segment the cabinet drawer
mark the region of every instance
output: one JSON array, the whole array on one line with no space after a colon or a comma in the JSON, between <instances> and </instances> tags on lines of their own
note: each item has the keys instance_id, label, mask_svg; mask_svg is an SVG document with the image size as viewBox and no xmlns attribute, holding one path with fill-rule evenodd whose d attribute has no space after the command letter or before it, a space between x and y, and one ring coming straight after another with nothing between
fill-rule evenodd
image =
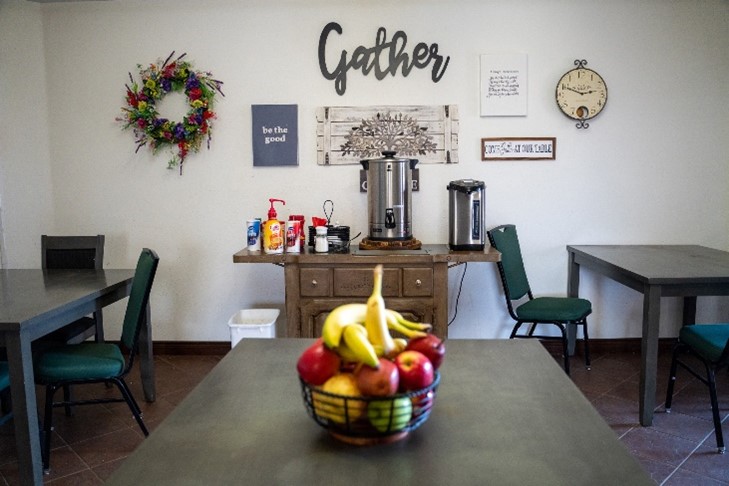
<instances>
[{"instance_id":1,"label":"cabinet drawer","mask_svg":"<svg viewBox=\"0 0 729 486\"><path fill-rule=\"evenodd\" d=\"M300 269L300 295L306 297L326 297L330 295L331 283L331 279L330 270L325 268L323 269L311 268L313 269Z\"/></svg>"},{"instance_id":2,"label":"cabinet drawer","mask_svg":"<svg viewBox=\"0 0 729 486\"><path fill-rule=\"evenodd\" d=\"M432 268L403 268L403 296L410 297L431 296L433 293L433 272Z\"/></svg>"},{"instance_id":3,"label":"cabinet drawer","mask_svg":"<svg viewBox=\"0 0 729 486\"><path fill-rule=\"evenodd\" d=\"M367 297L372 294L373 276L373 268L334 268L334 296L339 297ZM400 295L399 276L399 269L395 268L385 268L383 274L382 291L383 297L396 297Z\"/></svg>"}]
</instances>

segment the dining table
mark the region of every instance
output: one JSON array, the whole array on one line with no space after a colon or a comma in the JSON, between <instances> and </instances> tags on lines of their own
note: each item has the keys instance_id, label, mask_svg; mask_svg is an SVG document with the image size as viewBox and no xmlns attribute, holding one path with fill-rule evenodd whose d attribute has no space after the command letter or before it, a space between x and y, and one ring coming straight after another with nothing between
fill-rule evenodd
<instances>
[{"instance_id":1,"label":"dining table","mask_svg":"<svg viewBox=\"0 0 729 486\"><path fill-rule=\"evenodd\" d=\"M449 339L429 420L396 441L358 446L337 439L308 416L296 367L299 355L316 340L309 338L242 339L107 479L109 485L176 485L223 484L266 485L422 485L440 484L477 485L654 484L646 472L543 346L534 340L495 340Z\"/></svg>"},{"instance_id":2,"label":"dining table","mask_svg":"<svg viewBox=\"0 0 729 486\"><path fill-rule=\"evenodd\" d=\"M660 311L661 297L683 297L682 325L690 325L696 322L697 296L729 296L729 252L698 245L571 245L566 247L568 252L568 294L572 297L579 296L580 273L583 268L609 278L643 294L643 308L641 330L641 367L639 383L639 419L642 426L651 426L655 409Z\"/></svg>"},{"instance_id":3,"label":"dining table","mask_svg":"<svg viewBox=\"0 0 729 486\"><path fill-rule=\"evenodd\" d=\"M0 348L5 348L9 366L12 406L21 484L42 484L43 480L39 428L33 365L33 341L54 331L73 321L129 296L135 269L73 270L24 269L2 269L0 273ZM147 401L155 401L154 368L152 350L150 310L147 306L145 324L140 332L140 368L144 394Z\"/></svg>"}]
</instances>

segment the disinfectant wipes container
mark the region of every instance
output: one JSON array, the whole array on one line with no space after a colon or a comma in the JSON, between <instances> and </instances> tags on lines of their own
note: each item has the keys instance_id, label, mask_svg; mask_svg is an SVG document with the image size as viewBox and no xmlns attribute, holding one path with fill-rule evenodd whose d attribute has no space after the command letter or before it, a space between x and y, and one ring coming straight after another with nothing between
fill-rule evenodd
<instances>
[{"instance_id":1,"label":"disinfectant wipes container","mask_svg":"<svg viewBox=\"0 0 729 486\"><path fill-rule=\"evenodd\" d=\"M235 313L229 320L229 325L231 336L231 347L234 347L242 338L275 338L276 334L276 329L275 324L280 311L277 309L244 309Z\"/></svg>"}]
</instances>

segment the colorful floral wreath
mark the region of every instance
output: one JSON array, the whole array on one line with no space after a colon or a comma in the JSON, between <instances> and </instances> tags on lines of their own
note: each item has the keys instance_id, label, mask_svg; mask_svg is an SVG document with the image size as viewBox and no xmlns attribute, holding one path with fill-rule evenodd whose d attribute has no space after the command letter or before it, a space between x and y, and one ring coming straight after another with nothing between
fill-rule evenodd
<instances>
[{"instance_id":1,"label":"colorful floral wreath","mask_svg":"<svg viewBox=\"0 0 729 486\"><path fill-rule=\"evenodd\" d=\"M174 50L163 63L152 64L145 69L138 65L141 82L141 89L129 72L131 86L126 85L126 106L122 108L123 114L118 120L124 124L123 129L133 128L137 145L135 152L148 143L154 153L166 146L171 146L173 155L168 164L168 170L179 165L181 175L184 161L190 151L198 152L206 135L209 149L212 127L211 122L215 115L213 109L216 91L224 96L221 88L222 82L211 77L211 73L194 71L190 62L181 60L186 54L181 55L171 62ZM184 91L190 109L180 123L159 117L156 105L167 93Z\"/></svg>"}]
</instances>

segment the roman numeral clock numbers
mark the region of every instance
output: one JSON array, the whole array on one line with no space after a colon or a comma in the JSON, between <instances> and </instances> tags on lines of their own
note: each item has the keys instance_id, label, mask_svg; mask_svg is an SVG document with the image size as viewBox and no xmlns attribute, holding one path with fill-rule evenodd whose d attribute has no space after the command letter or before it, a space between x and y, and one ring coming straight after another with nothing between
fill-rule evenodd
<instances>
[{"instance_id":1,"label":"roman numeral clock numbers","mask_svg":"<svg viewBox=\"0 0 729 486\"><path fill-rule=\"evenodd\" d=\"M574 60L575 68L565 73L557 83L556 92L556 99L558 107L568 117L578 121L575 126L579 129L585 129L589 127L587 121L593 118L603 111L607 102L607 87L602 77L594 70L586 68L587 60Z\"/></svg>"}]
</instances>

